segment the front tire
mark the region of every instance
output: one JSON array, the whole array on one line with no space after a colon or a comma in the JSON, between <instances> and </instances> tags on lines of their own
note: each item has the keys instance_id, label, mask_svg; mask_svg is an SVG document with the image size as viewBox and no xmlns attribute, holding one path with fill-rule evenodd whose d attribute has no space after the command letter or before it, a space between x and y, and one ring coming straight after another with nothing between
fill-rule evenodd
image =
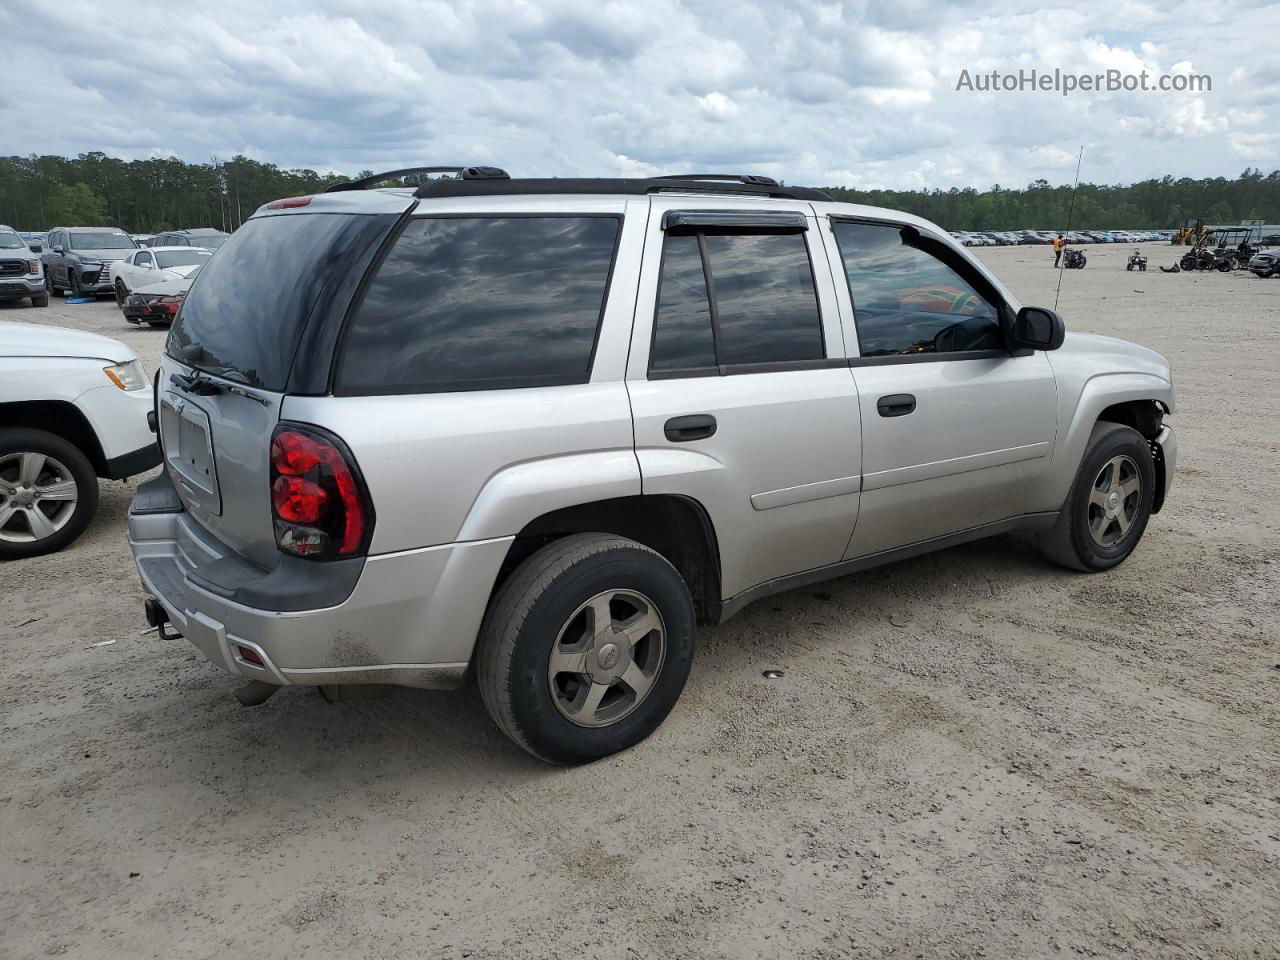
<instances>
[{"instance_id":1,"label":"front tire","mask_svg":"<svg viewBox=\"0 0 1280 960\"><path fill-rule=\"evenodd\" d=\"M93 466L81 450L61 437L42 430L15 428L0 430L0 560L30 557L57 551L74 541L87 527L96 509L98 498L97 478Z\"/></svg>"},{"instance_id":2,"label":"front tire","mask_svg":"<svg viewBox=\"0 0 1280 960\"><path fill-rule=\"evenodd\" d=\"M666 558L636 542L608 534L577 534L560 539L536 552L517 568L492 601L480 633L477 651L477 676L483 701L498 727L526 751L552 764L579 764L607 756L640 743L663 722L682 692L692 663L695 629L693 602L687 584Z\"/></svg>"},{"instance_id":3,"label":"front tire","mask_svg":"<svg viewBox=\"0 0 1280 960\"><path fill-rule=\"evenodd\" d=\"M117 279L114 285L114 289L117 306L123 309L124 304L129 294L121 279Z\"/></svg>"},{"instance_id":4,"label":"front tire","mask_svg":"<svg viewBox=\"0 0 1280 960\"><path fill-rule=\"evenodd\" d=\"M30 299L33 307L48 307L50 301L48 293L33 294Z\"/></svg>"},{"instance_id":5,"label":"front tire","mask_svg":"<svg viewBox=\"0 0 1280 960\"><path fill-rule=\"evenodd\" d=\"M1155 486L1155 466L1149 444L1135 429L1124 425L1101 421L1093 429L1073 485L1054 528L1039 538L1039 545L1046 556L1059 565L1083 572L1098 572L1112 568L1125 560L1140 541L1150 516Z\"/></svg>"}]
</instances>

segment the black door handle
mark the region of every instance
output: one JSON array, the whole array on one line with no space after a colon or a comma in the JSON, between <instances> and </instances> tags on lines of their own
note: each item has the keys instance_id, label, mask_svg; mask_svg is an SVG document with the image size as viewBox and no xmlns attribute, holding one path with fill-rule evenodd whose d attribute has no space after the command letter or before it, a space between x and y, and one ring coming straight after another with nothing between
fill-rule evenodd
<instances>
[{"instance_id":1,"label":"black door handle","mask_svg":"<svg viewBox=\"0 0 1280 960\"><path fill-rule=\"evenodd\" d=\"M685 442L708 438L714 435L717 429L717 422L714 416L707 414L699 414L671 418L665 423L664 432L667 439L672 442Z\"/></svg>"},{"instance_id":2,"label":"black door handle","mask_svg":"<svg viewBox=\"0 0 1280 960\"><path fill-rule=\"evenodd\" d=\"M908 415L916 409L916 398L908 393L881 397L877 402L877 409L880 416L885 417L896 417Z\"/></svg>"}]
</instances>

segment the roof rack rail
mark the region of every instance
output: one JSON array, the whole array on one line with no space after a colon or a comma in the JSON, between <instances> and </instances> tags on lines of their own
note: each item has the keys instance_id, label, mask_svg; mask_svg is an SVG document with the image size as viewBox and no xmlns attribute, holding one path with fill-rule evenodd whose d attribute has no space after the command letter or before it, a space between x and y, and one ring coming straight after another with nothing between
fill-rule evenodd
<instances>
[{"instance_id":1,"label":"roof rack rail","mask_svg":"<svg viewBox=\"0 0 1280 960\"><path fill-rule=\"evenodd\" d=\"M422 184L414 193L416 199L489 195L496 196L575 194L592 194L641 195L669 192L745 195L771 198L830 201L831 196L817 189L780 185L766 177L696 175L690 177L619 178L497 178L493 179L441 178Z\"/></svg>"},{"instance_id":2,"label":"roof rack rail","mask_svg":"<svg viewBox=\"0 0 1280 960\"><path fill-rule=\"evenodd\" d=\"M356 180L336 184L327 188L324 192L337 192L369 189L375 184L386 180L416 174L453 174L456 179L468 180L477 179L511 179L505 170L491 166L418 166L379 173Z\"/></svg>"},{"instance_id":3,"label":"roof rack rail","mask_svg":"<svg viewBox=\"0 0 1280 960\"><path fill-rule=\"evenodd\" d=\"M782 185L776 180L767 176L744 174L684 174L680 175L667 175L654 177L658 180L711 181L723 181L773 187L778 187Z\"/></svg>"}]
</instances>

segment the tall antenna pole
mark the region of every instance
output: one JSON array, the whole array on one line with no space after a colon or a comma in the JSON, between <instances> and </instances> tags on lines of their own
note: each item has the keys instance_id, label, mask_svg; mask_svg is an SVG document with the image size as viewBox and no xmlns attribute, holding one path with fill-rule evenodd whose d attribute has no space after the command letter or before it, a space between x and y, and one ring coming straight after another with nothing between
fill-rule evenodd
<instances>
[{"instance_id":1,"label":"tall antenna pole","mask_svg":"<svg viewBox=\"0 0 1280 960\"><path fill-rule=\"evenodd\" d=\"M1070 201L1065 234L1069 236L1074 207L1074 202L1078 186L1080 170L1082 161L1084 146L1082 145L1079 152L1076 172ZM1055 298L1054 310L1057 311L1065 265L1060 269Z\"/></svg>"}]
</instances>

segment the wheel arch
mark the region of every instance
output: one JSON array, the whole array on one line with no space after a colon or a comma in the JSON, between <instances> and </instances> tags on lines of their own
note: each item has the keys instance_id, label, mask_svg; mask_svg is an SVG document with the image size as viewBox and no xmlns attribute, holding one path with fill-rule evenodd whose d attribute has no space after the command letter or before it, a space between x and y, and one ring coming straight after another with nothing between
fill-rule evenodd
<instances>
[{"instance_id":1,"label":"wheel arch","mask_svg":"<svg viewBox=\"0 0 1280 960\"><path fill-rule=\"evenodd\" d=\"M494 594L518 566L541 547L571 534L584 533L608 533L634 540L656 551L674 566L689 587L700 623L717 623L721 614L720 561L718 541L712 520L703 505L693 498L671 494L652 494L615 497L579 503L549 511L531 520L519 531L510 545L493 587Z\"/></svg>"},{"instance_id":2,"label":"wheel arch","mask_svg":"<svg viewBox=\"0 0 1280 960\"><path fill-rule=\"evenodd\" d=\"M1114 422L1133 427L1150 442L1154 442L1164 415L1173 412L1173 389L1169 381L1150 373L1138 372L1096 374L1084 384L1068 426L1055 447L1054 461L1056 465L1046 503L1053 505L1053 509L1065 501L1094 427L1100 422Z\"/></svg>"},{"instance_id":3,"label":"wheel arch","mask_svg":"<svg viewBox=\"0 0 1280 960\"><path fill-rule=\"evenodd\" d=\"M89 460L98 476L106 477L108 469L106 459L97 435L83 412L70 402L58 400L0 402L0 421L7 427L39 429L63 438L81 450Z\"/></svg>"}]
</instances>

